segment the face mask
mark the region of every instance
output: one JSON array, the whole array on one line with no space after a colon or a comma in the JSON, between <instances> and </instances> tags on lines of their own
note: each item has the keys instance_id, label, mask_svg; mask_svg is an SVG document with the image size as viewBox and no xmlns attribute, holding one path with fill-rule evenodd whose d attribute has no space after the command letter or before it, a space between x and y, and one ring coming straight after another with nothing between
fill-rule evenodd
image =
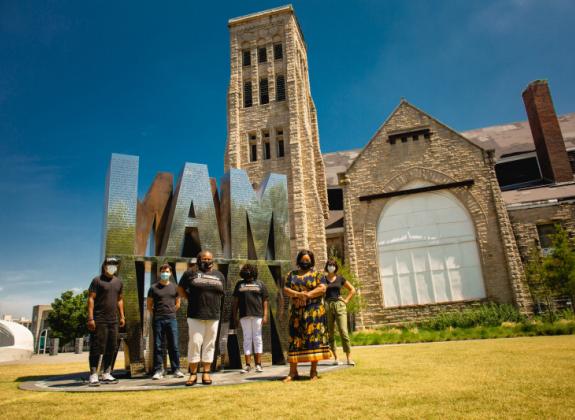
<instances>
[{"instance_id":1,"label":"face mask","mask_svg":"<svg viewBox=\"0 0 575 420\"><path fill-rule=\"evenodd\" d=\"M249 280L251 276L251 273L248 271L241 271L240 273L240 277L245 280Z\"/></svg>"},{"instance_id":2,"label":"face mask","mask_svg":"<svg viewBox=\"0 0 575 420\"><path fill-rule=\"evenodd\" d=\"M334 273L336 269L336 267L332 265L330 265L327 267L327 271L330 273Z\"/></svg>"},{"instance_id":3,"label":"face mask","mask_svg":"<svg viewBox=\"0 0 575 420\"><path fill-rule=\"evenodd\" d=\"M305 270L311 268L311 262L302 261L299 263L299 267Z\"/></svg>"},{"instance_id":4,"label":"face mask","mask_svg":"<svg viewBox=\"0 0 575 420\"><path fill-rule=\"evenodd\" d=\"M209 271L212 266L213 262L211 261L201 261L200 263L200 267L202 270L203 271Z\"/></svg>"},{"instance_id":5,"label":"face mask","mask_svg":"<svg viewBox=\"0 0 575 420\"><path fill-rule=\"evenodd\" d=\"M170 277L171 277L171 273L167 272L161 272L160 277L161 280L165 282L169 281Z\"/></svg>"},{"instance_id":6,"label":"face mask","mask_svg":"<svg viewBox=\"0 0 575 420\"><path fill-rule=\"evenodd\" d=\"M106 272L111 275L112 275L116 274L117 270L117 266L113 265L107 265L105 268Z\"/></svg>"}]
</instances>

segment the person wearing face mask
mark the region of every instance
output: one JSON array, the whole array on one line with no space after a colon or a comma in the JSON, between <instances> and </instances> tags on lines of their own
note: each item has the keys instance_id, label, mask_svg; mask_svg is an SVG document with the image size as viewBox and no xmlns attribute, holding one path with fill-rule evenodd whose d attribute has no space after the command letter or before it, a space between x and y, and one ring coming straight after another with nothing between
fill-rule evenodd
<instances>
[{"instance_id":1,"label":"person wearing face mask","mask_svg":"<svg viewBox=\"0 0 575 420\"><path fill-rule=\"evenodd\" d=\"M299 378L297 367L298 363L311 362L310 379L313 381L318 379L317 368L318 361L330 358L330 352L327 343L325 321L325 308L322 300L326 289L326 278L319 272L313 269L315 262L313 252L306 250L302 250L298 253L296 261L299 269L290 272L287 276L285 281L284 294L291 299L289 322L288 361L290 365L290 372L283 382L289 382Z\"/></svg>"},{"instance_id":2,"label":"person wearing face mask","mask_svg":"<svg viewBox=\"0 0 575 420\"><path fill-rule=\"evenodd\" d=\"M351 346L347 326L347 310L346 306L353 297L355 293L355 289L353 285L342 276L337 274L338 268L338 262L334 259L329 259L325 266L327 285L325 297L327 317L327 325L330 349L334 357L334 364L340 364L337 357L335 341L335 323L337 325L342 342L342 346L347 358L347 365L355 366L355 362L351 358ZM349 292L345 298L341 294L341 287L345 287Z\"/></svg>"},{"instance_id":3,"label":"person wearing face mask","mask_svg":"<svg viewBox=\"0 0 575 420\"><path fill-rule=\"evenodd\" d=\"M261 361L263 350L262 325L267 323L268 317L268 301L269 295L264 283L257 279L258 273L256 265L246 264L240 268L240 276L242 280L238 281L234 289L232 313L237 325L238 318L241 324L243 336L243 346L246 366L241 373L249 373L251 370L251 365L252 343L255 357L255 371L259 373L263 372Z\"/></svg>"},{"instance_id":4,"label":"person wearing face mask","mask_svg":"<svg viewBox=\"0 0 575 420\"><path fill-rule=\"evenodd\" d=\"M147 299L147 309L152 314L154 339L154 372L153 379L158 380L163 378L163 339L166 338L171 367L173 376L177 378L183 378L184 374L180 370L180 361L178 331L176 316L180 306L180 298L178 294L177 287L175 283L171 281L172 277L172 269L169 264L165 264L160 267L160 277L159 281L152 284L148 292Z\"/></svg>"},{"instance_id":5,"label":"person wearing face mask","mask_svg":"<svg viewBox=\"0 0 575 420\"><path fill-rule=\"evenodd\" d=\"M101 274L93 279L89 287L88 304L88 321L87 326L90 333L90 344L89 365L90 369L89 386L99 386L101 382L105 384L118 382L111 373L114 356L118 341L118 330L125 325L123 297L123 285L121 281L116 275L120 262L117 258L106 258L102 265ZM98 372L101 357L102 358L101 369L102 375L99 379Z\"/></svg>"},{"instance_id":6,"label":"person wearing face mask","mask_svg":"<svg viewBox=\"0 0 575 420\"><path fill-rule=\"evenodd\" d=\"M210 375L211 365L214 359L216 341L223 303L226 279L223 274L214 268L213 255L208 251L203 251L198 254L197 260L198 264L198 272L186 272L190 275L183 275L178 286L178 291L188 302L188 310L187 317L189 333L188 352L188 357L190 376L186 383L187 387L197 383L198 366L201 361L203 368L202 383L208 385L212 383Z\"/></svg>"}]
</instances>

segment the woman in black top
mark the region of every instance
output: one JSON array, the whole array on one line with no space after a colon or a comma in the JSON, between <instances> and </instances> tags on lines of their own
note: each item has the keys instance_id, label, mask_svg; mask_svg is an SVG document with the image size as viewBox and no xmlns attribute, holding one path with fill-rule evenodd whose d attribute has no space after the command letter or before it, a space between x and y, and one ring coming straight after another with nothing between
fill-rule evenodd
<instances>
[{"instance_id":1,"label":"woman in black top","mask_svg":"<svg viewBox=\"0 0 575 420\"><path fill-rule=\"evenodd\" d=\"M337 274L338 268L338 262L334 259L329 259L325 266L327 283L327 287L325 296L327 317L328 331L330 349L334 357L334 364L340 364L337 356L335 342L335 324L337 323L339 332L342 342L342 346L347 358L347 364L354 366L355 362L351 358L351 347L347 325L347 310L346 306L355 294L355 289L353 285L342 276ZM341 296L341 288L344 287L349 291L346 298Z\"/></svg>"},{"instance_id":2,"label":"woman in black top","mask_svg":"<svg viewBox=\"0 0 575 420\"><path fill-rule=\"evenodd\" d=\"M234 289L233 296L234 296L232 312L236 325L241 322L243 338L243 344L246 366L241 373L249 373L251 370L251 363L252 343L253 345L255 360L255 370L258 374L263 371L261 361L263 350L262 325L267 323L268 317L268 292L263 282L257 279L258 273L257 266L250 264L246 264L241 267L240 276L242 280L238 281Z\"/></svg>"}]
</instances>

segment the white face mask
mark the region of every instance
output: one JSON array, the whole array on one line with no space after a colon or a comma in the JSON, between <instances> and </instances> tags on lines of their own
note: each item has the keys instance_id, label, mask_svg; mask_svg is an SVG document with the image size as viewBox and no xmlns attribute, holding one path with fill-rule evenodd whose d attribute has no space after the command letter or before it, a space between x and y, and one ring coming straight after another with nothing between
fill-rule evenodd
<instances>
[{"instance_id":1,"label":"white face mask","mask_svg":"<svg viewBox=\"0 0 575 420\"><path fill-rule=\"evenodd\" d=\"M116 274L117 270L117 266L113 265L107 265L105 268L106 272L111 275L112 275Z\"/></svg>"},{"instance_id":2,"label":"white face mask","mask_svg":"<svg viewBox=\"0 0 575 420\"><path fill-rule=\"evenodd\" d=\"M330 273L334 273L336 269L336 267L332 265L328 265L327 267L327 271Z\"/></svg>"}]
</instances>

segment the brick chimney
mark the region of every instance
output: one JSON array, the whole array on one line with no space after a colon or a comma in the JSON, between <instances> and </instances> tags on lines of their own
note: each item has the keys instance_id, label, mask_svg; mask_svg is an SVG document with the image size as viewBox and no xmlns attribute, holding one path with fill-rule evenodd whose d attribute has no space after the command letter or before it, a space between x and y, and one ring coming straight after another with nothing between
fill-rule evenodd
<instances>
[{"instance_id":1,"label":"brick chimney","mask_svg":"<svg viewBox=\"0 0 575 420\"><path fill-rule=\"evenodd\" d=\"M555 182L562 182L573 181L573 174L567 154L563 137L555 111L547 81L543 80L537 80L530 83L523 92L523 98L536 150L537 155L543 178Z\"/></svg>"}]
</instances>

